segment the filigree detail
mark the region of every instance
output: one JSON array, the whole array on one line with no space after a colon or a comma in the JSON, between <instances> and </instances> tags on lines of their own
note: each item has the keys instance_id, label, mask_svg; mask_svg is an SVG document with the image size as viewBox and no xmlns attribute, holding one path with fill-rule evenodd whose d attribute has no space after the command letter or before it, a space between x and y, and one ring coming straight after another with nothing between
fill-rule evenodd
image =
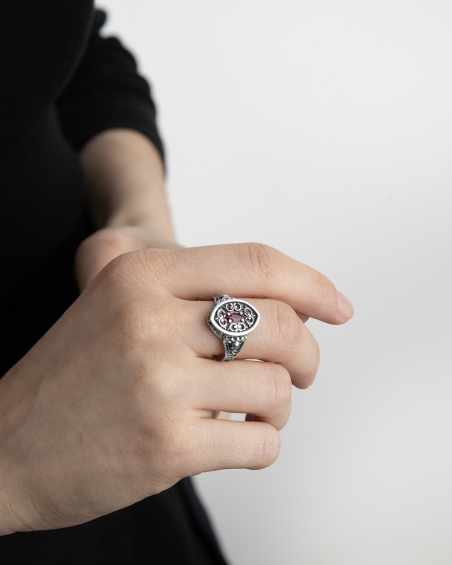
<instances>
[{"instance_id":1,"label":"filigree detail","mask_svg":"<svg viewBox=\"0 0 452 565\"><path fill-rule=\"evenodd\" d=\"M243 347L249 333L257 326L260 316L256 309L248 303L239 299L233 298L227 295L221 295L213 297L215 301L208 318L208 323L213 332L224 342L225 351L225 355L222 361L230 361L234 359Z\"/></svg>"},{"instance_id":2,"label":"filigree detail","mask_svg":"<svg viewBox=\"0 0 452 565\"><path fill-rule=\"evenodd\" d=\"M231 336L224 338L225 354L225 360L232 360L240 351L243 345L247 338L246 334L245 336L239 336L235 337Z\"/></svg>"},{"instance_id":3,"label":"filigree detail","mask_svg":"<svg viewBox=\"0 0 452 565\"><path fill-rule=\"evenodd\" d=\"M257 315L254 310L236 299L235 301L228 302L222 307L218 309L215 316L215 320L222 329L232 332L242 332L252 328L255 322Z\"/></svg>"}]
</instances>

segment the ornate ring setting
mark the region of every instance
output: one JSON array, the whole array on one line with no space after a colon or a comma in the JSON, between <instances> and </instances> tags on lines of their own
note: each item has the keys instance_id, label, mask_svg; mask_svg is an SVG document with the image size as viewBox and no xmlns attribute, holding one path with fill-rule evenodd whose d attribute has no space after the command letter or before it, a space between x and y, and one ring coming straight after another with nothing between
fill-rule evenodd
<instances>
[{"instance_id":1,"label":"ornate ring setting","mask_svg":"<svg viewBox=\"0 0 452 565\"><path fill-rule=\"evenodd\" d=\"M213 332L223 341L225 349L225 355L222 361L229 361L234 359L243 347L249 333L254 330L259 322L260 316L259 312L250 304L244 300L233 298L227 295L215 296L215 301L208 318L208 323Z\"/></svg>"}]
</instances>

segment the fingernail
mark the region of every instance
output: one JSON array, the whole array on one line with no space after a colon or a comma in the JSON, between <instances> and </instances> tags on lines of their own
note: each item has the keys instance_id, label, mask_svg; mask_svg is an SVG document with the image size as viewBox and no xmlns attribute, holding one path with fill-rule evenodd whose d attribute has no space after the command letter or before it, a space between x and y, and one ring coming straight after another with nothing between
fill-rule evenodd
<instances>
[{"instance_id":1,"label":"fingernail","mask_svg":"<svg viewBox=\"0 0 452 565\"><path fill-rule=\"evenodd\" d=\"M353 307L350 301L344 294L337 290L338 302L338 311L341 316L347 319L353 318L354 311Z\"/></svg>"}]
</instances>

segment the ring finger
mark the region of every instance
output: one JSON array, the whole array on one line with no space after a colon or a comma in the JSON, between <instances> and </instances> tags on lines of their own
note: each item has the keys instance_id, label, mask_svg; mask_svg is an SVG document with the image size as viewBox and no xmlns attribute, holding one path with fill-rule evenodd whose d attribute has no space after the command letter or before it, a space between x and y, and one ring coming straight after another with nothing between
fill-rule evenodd
<instances>
[{"instance_id":1,"label":"ring finger","mask_svg":"<svg viewBox=\"0 0 452 565\"><path fill-rule=\"evenodd\" d=\"M299 388L306 388L313 382L320 360L319 350L316 340L292 308L283 302L266 299L249 299L243 298L257 309L261 316L259 324L247 339L243 348L238 355L236 359L254 359L279 363L289 372L293 384ZM224 346L221 340L212 332L207 323L207 318L212 306L211 302L195 301L184 301L183 310L185 314L181 318L182 327L180 333L181 337L198 357L210 358L224 354Z\"/></svg>"}]
</instances>

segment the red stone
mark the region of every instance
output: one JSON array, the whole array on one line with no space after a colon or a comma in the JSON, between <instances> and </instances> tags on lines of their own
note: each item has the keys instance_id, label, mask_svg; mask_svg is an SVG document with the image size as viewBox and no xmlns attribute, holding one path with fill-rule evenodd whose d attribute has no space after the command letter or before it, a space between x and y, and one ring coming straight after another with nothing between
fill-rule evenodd
<instances>
[{"instance_id":1,"label":"red stone","mask_svg":"<svg viewBox=\"0 0 452 565\"><path fill-rule=\"evenodd\" d=\"M225 316L229 323L230 322L237 323L242 321L242 315L239 313L235 313L229 313Z\"/></svg>"}]
</instances>

